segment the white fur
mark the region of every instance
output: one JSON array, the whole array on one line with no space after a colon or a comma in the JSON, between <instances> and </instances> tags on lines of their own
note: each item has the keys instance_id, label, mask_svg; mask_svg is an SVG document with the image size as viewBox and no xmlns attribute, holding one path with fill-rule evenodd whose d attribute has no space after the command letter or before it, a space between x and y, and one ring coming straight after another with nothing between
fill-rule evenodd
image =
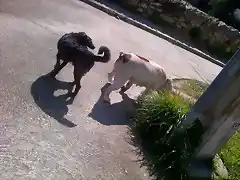
<instances>
[{"instance_id":1,"label":"white fur","mask_svg":"<svg viewBox=\"0 0 240 180\"><path fill-rule=\"evenodd\" d=\"M103 96L104 100L105 101L110 103L110 99L109 96L112 91L119 89L125 85L126 89L128 89L134 84L146 87L147 90L162 90L167 89L172 92L172 82L167 76L163 68L158 64L154 62L149 60L148 62L144 60L139 58L136 54L132 53L126 53L120 52L119 58L115 62L113 70L108 75L108 79L110 83L113 83L111 85L106 88L103 92ZM131 56L130 60L127 62L123 63L122 58L123 53L124 54L130 54ZM128 82L126 85L124 84Z\"/></svg>"}]
</instances>

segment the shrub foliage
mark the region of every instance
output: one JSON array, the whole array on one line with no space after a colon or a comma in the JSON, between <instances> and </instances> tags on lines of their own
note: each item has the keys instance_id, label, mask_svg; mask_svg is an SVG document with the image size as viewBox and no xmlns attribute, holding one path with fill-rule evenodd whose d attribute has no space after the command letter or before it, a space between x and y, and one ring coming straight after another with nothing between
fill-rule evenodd
<instances>
[{"instance_id":1,"label":"shrub foliage","mask_svg":"<svg viewBox=\"0 0 240 180\"><path fill-rule=\"evenodd\" d=\"M150 174L159 179L187 179L187 175L184 166L189 159L199 142L200 137L203 132L201 125L198 121L190 128L183 132L175 131L184 119L191 106L188 102L179 95L174 95L167 93L152 92L151 94L140 96L137 102L135 115L133 117L133 125L132 129L138 139L140 139L140 145L142 154L144 157L142 161L150 167Z\"/></svg>"}]
</instances>

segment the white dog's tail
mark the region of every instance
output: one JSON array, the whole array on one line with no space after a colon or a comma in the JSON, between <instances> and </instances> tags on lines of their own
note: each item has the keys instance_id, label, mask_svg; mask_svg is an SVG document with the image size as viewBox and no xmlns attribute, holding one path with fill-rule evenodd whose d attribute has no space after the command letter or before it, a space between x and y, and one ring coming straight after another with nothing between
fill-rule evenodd
<instances>
[{"instance_id":1,"label":"white dog's tail","mask_svg":"<svg viewBox=\"0 0 240 180\"><path fill-rule=\"evenodd\" d=\"M168 78L167 79L165 83L165 87L167 91L168 90L170 92L174 91L173 90L172 80Z\"/></svg>"}]
</instances>

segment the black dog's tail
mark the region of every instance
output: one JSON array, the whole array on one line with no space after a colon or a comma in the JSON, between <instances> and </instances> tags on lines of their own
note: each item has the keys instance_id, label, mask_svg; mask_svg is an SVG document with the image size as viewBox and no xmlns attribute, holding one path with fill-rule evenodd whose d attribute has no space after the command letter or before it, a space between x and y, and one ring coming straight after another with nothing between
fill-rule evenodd
<instances>
[{"instance_id":1,"label":"black dog's tail","mask_svg":"<svg viewBox=\"0 0 240 180\"><path fill-rule=\"evenodd\" d=\"M98 51L98 55L95 56L95 62L99 62L106 63L109 61L110 61L111 57L111 52L109 48L105 46L101 46ZM103 53L105 54L103 56L99 56L100 54L104 54Z\"/></svg>"}]
</instances>

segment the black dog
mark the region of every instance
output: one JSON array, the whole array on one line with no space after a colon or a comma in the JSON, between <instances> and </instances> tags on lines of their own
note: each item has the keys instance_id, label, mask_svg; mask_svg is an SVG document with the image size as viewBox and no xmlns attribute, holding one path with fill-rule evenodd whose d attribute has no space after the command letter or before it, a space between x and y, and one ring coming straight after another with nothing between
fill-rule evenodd
<instances>
[{"instance_id":1,"label":"black dog","mask_svg":"<svg viewBox=\"0 0 240 180\"><path fill-rule=\"evenodd\" d=\"M75 97L78 93L81 87L81 82L80 84L81 79L86 73L90 71L93 66L94 66L95 62L99 62L106 63L111 59L111 53L109 49L105 46L101 46L98 51L98 54L105 54L102 56L94 55L90 50L89 52L88 47L92 49L96 48L93 44L92 39L83 32L79 32L81 33L69 33L62 36L58 42L57 47L58 48L58 52L56 56L57 61L53 69L50 74L54 78L61 70L64 67L70 62L73 64L74 68L74 78L73 85L76 85L75 90L70 96ZM62 64L60 64L60 60L63 60Z\"/></svg>"},{"instance_id":2,"label":"black dog","mask_svg":"<svg viewBox=\"0 0 240 180\"><path fill-rule=\"evenodd\" d=\"M78 53L78 51L77 49L79 46L88 47L91 49L95 49L95 47L93 43L91 38L84 32L75 33L71 32L73 33L67 33L62 36L59 40L57 44L58 53L57 53L56 57L57 61L54 67L54 69L58 69L60 71L54 73L52 71L52 76L56 76L65 65L69 62L73 62L72 61L76 53ZM60 60L62 59L64 61L62 65L60 67ZM63 56L65 56L65 58L60 58Z\"/></svg>"}]
</instances>

